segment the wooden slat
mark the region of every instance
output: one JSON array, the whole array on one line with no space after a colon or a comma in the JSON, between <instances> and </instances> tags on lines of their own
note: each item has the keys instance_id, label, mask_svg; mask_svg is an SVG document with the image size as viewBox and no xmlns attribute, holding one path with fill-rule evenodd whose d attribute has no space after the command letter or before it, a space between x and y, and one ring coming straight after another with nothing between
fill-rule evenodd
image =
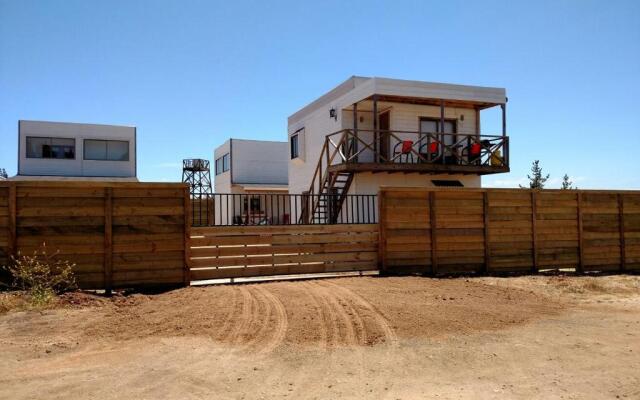
<instances>
[{"instance_id":1,"label":"wooden slat","mask_svg":"<svg viewBox=\"0 0 640 400\"><path fill-rule=\"evenodd\" d=\"M437 256L437 233L438 229L435 227L436 217L436 192L430 192L429 200L430 220L430 228L431 238L430 242L431 264L431 273L435 275L437 272L438 263Z\"/></svg>"},{"instance_id":2,"label":"wooden slat","mask_svg":"<svg viewBox=\"0 0 640 400\"><path fill-rule=\"evenodd\" d=\"M104 214L105 218L104 229L104 282L107 295L111 294L113 286L113 266L112 262L113 250L112 220L113 206L113 188L107 187L104 194Z\"/></svg>"}]
</instances>

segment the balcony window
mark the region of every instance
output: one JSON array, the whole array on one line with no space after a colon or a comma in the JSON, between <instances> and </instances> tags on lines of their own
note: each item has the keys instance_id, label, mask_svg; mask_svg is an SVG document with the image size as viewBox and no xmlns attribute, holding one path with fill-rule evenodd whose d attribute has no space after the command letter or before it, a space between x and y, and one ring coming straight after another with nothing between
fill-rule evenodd
<instances>
[{"instance_id":1,"label":"balcony window","mask_svg":"<svg viewBox=\"0 0 640 400\"><path fill-rule=\"evenodd\" d=\"M102 140L86 139L84 141L84 160L110 161L129 161L129 141Z\"/></svg>"},{"instance_id":2,"label":"balcony window","mask_svg":"<svg viewBox=\"0 0 640 400\"><path fill-rule=\"evenodd\" d=\"M67 138L35 137L26 137L26 157L29 158L65 159L75 159L75 139Z\"/></svg>"}]
</instances>

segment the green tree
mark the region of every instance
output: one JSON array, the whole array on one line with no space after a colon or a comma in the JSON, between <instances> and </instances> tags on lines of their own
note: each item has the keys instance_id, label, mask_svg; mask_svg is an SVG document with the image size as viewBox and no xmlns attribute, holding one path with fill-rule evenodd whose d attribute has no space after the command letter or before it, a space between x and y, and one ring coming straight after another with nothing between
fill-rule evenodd
<instances>
[{"instance_id":1,"label":"green tree","mask_svg":"<svg viewBox=\"0 0 640 400\"><path fill-rule=\"evenodd\" d=\"M573 187L573 182L571 181L569 176L565 173L562 180L561 189L566 190L573 189L577 189L577 187Z\"/></svg>"},{"instance_id":2,"label":"green tree","mask_svg":"<svg viewBox=\"0 0 640 400\"><path fill-rule=\"evenodd\" d=\"M526 175L529 180L529 189L543 189L546 182L549 178L550 175L543 176L542 169L539 164L539 160L534 160L532 164L531 171L531 175ZM527 188L524 186L520 185L520 188Z\"/></svg>"},{"instance_id":3,"label":"green tree","mask_svg":"<svg viewBox=\"0 0 640 400\"><path fill-rule=\"evenodd\" d=\"M8 175L5 169L4 168L0 168L0 178L4 178L7 179L8 177Z\"/></svg>"}]
</instances>

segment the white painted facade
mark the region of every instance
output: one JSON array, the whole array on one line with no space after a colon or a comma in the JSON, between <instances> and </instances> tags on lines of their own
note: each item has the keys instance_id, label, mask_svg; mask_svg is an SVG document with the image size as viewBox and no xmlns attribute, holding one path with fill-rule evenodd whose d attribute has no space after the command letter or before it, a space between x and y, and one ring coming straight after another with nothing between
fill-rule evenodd
<instances>
[{"instance_id":1,"label":"white painted facade","mask_svg":"<svg viewBox=\"0 0 640 400\"><path fill-rule=\"evenodd\" d=\"M286 142L234 139L229 139L214 150L213 166L214 182L214 192L219 193L274 192L286 193L288 188L288 146ZM227 153L229 157L229 171L217 171L217 161L222 159Z\"/></svg>"},{"instance_id":2,"label":"white painted facade","mask_svg":"<svg viewBox=\"0 0 640 400\"><path fill-rule=\"evenodd\" d=\"M373 129L373 115L369 98L375 94L400 98L448 100L452 102L473 102L497 105L506 103L506 89L412 81L383 78L367 78L354 76L292 115L288 119L288 141L294 135L298 134L299 150L300 156L289 161L289 193L301 193L308 190L325 140L325 136L335 132L353 127L353 116L352 105L358 102L358 129ZM481 177L477 175L399 173L395 174L380 173L375 174L359 172L354 175L354 179L349 190L349 194L373 194L378 192L380 186L407 186L428 187L433 186L432 179L459 180L466 187L481 187ZM440 106L380 101L378 105L379 114L388 110L390 118L389 128L393 131L407 131L416 132L420 130L420 118L440 118ZM466 133L473 134L479 132L477 110L470 108L446 106L444 119L456 121L457 133ZM359 162L366 162L368 158L373 159L373 152L365 150L359 157ZM330 109L336 109L336 118L330 118ZM366 140L366 135L371 133L361 132L361 137Z\"/></svg>"},{"instance_id":3,"label":"white painted facade","mask_svg":"<svg viewBox=\"0 0 640 400\"><path fill-rule=\"evenodd\" d=\"M35 176L61 177L104 178L136 178L136 128L124 126L36 121L19 121L18 172L17 178ZM57 139L62 139L66 143L73 143L74 154L72 158L70 153L64 158L49 158L51 153L48 149L45 153L42 143L46 143L49 137L55 145ZM95 151L85 152L85 143L93 149L97 145L104 145L107 149L107 143L115 143L114 148L118 147L119 160L106 159L96 155Z\"/></svg>"},{"instance_id":4,"label":"white painted facade","mask_svg":"<svg viewBox=\"0 0 640 400\"><path fill-rule=\"evenodd\" d=\"M288 146L287 142L229 139L214 150L213 168L214 180L214 192L222 196L214 197L218 202L217 210L214 216L216 224L228 225L238 220L251 224L260 224L263 220L269 223L281 223L288 220L290 213L290 205L287 198L283 195L278 201L273 195L288 193ZM224 161L225 155L229 157L228 168L225 172ZM232 194L241 196L224 196L224 194Z\"/></svg>"}]
</instances>

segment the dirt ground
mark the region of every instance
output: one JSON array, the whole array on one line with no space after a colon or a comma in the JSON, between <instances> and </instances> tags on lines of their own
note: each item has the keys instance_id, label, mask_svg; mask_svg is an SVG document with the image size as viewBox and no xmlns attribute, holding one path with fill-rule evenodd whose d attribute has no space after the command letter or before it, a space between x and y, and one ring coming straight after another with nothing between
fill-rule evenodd
<instances>
[{"instance_id":1,"label":"dirt ground","mask_svg":"<svg viewBox=\"0 0 640 400\"><path fill-rule=\"evenodd\" d=\"M6 311L18 302L5 293L0 298L0 353L0 398L23 399L127 398L152 399L369 398L373 399L558 398L574 399L640 398L640 276L564 277L535 276L531 277L434 279L415 277L364 277L186 288L156 295L137 294L107 298L81 293L66 294L57 306L45 311Z\"/></svg>"}]
</instances>

